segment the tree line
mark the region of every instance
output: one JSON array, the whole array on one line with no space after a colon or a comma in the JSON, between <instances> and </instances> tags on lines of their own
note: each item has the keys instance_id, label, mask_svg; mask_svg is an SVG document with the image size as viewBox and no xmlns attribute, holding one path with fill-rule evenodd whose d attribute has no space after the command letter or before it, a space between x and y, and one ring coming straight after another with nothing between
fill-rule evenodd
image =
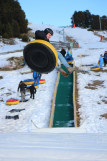
<instances>
[{"instance_id":1,"label":"tree line","mask_svg":"<svg viewBox=\"0 0 107 161\"><path fill-rule=\"evenodd\" d=\"M18 0L0 0L0 36L5 37L3 38L20 37L21 34L26 33L27 33L28 29L27 27L28 21L26 18L25 13L21 8L20 3L19 4ZM89 12L89 10L85 10L87 11L75 11L72 17L71 18L71 22L73 25L74 23L76 27L91 28L89 29L99 30L99 29L103 30L107 30L107 16L103 16L101 17L98 15L94 15Z\"/></svg>"},{"instance_id":2,"label":"tree line","mask_svg":"<svg viewBox=\"0 0 107 161\"><path fill-rule=\"evenodd\" d=\"M73 25L74 23L76 27L91 28L89 29L100 30L107 30L107 16L104 16L100 17L99 15L95 15L90 13L89 10L85 10L87 11L82 12L84 11L75 11L72 17L71 18L71 22Z\"/></svg>"},{"instance_id":3,"label":"tree line","mask_svg":"<svg viewBox=\"0 0 107 161\"><path fill-rule=\"evenodd\" d=\"M20 5L18 1L19 0L0 0L0 36L5 37L3 38L19 37L22 33L26 33L27 32L27 28L28 20L26 19L24 11L22 10Z\"/></svg>"}]
</instances>

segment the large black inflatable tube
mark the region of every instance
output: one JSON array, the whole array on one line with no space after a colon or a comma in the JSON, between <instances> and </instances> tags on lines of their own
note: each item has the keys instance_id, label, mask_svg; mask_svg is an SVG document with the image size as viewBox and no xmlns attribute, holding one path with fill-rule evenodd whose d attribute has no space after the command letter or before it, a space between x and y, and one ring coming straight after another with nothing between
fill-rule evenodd
<instances>
[{"instance_id":1,"label":"large black inflatable tube","mask_svg":"<svg viewBox=\"0 0 107 161\"><path fill-rule=\"evenodd\" d=\"M52 71L57 65L58 61L58 56L56 51L54 47L49 42L42 40L35 40L33 41L32 41L26 45L23 51L24 58L27 65L33 70L40 73L48 73Z\"/></svg>"}]
</instances>

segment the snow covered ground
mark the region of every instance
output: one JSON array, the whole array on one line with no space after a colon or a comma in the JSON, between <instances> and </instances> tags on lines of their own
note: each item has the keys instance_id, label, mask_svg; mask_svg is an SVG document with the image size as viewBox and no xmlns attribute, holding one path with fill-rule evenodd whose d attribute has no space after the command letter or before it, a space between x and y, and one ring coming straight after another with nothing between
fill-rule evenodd
<instances>
[{"instance_id":1,"label":"snow covered ground","mask_svg":"<svg viewBox=\"0 0 107 161\"><path fill-rule=\"evenodd\" d=\"M28 27L32 28L32 32L38 29L42 30L48 27L52 28L54 32L54 36L51 39L51 41L59 41L59 40L63 41L63 29L65 36L70 36L77 40L80 48L74 49L72 50L75 61L75 65L86 72L84 73L79 72L78 74L79 102L80 106L81 106L79 110L81 118L81 123L80 130L85 129L86 132L91 133L97 132L102 133L107 133L107 119L100 116L107 113L107 67L103 67L103 71L97 72L90 71L90 67L96 65L98 61L100 54L104 54L107 49L107 41L100 42L100 38L92 33L91 31L87 31L87 29L75 28L68 27L66 28L60 28L53 26L41 25L32 25L32 24ZM6 105L6 100L10 98L16 98L20 99L20 95L17 91L18 84L21 80L28 79L33 79L32 73L22 74L24 72L31 72L27 65L22 68L17 70L9 71L0 71L0 76L4 77L0 81L0 132L30 132L35 131L37 127L42 128L47 128L49 123L52 100L54 89L55 84L57 76L57 71L55 68L50 74L42 74L42 78L46 80L46 84L40 84L34 99L35 100L29 99L29 93L27 92L26 100L27 98L30 101L10 106ZM17 50L23 49L26 44L16 39L17 44L11 46L0 43L0 67L4 67L10 63L6 60L11 57L19 57L23 55L23 52L18 52L12 53L12 51ZM19 114L19 119L15 120L11 119L5 119L6 116L13 116ZM11 113L9 111L12 109L24 109L24 111ZM94 85L95 81L99 82L101 84ZM7 54L4 54L8 51L11 51ZM104 35L107 35L106 31ZM94 88L88 88L89 86ZM9 92L12 95L8 95Z\"/></svg>"},{"instance_id":2,"label":"snow covered ground","mask_svg":"<svg viewBox=\"0 0 107 161\"><path fill-rule=\"evenodd\" d=\"M51 128L48 132L47 128L46 131L40 130L35 133L8 133L8 136L6 133L2 134L0 134L0 161L45 161L95 161L106 161L107 159L107 135L100 135L92 133L90 134L82 133L80 134L67 132L64 128L63 131L54 133ZM71 129L67 130L70 131L70 130Z\"/></svg>"},{"instance_id":3,"label":"snow covered ground","mask_svg":"<svg viewBox=\"0 0 107 161\"><path fill-rule=\"evenodd\" d=\"M86 72L77 72L78 80L79 96L78 100L80 105L80 109L79 110L81 118L81 124L80 128L48 128L50 114L53 94L56 80L57 76L57 71L55 68L50 74L43 74L42 78L46 80L46 84L41 84L37 90L36 96L34 100L29 99L29 91L26 97L29 101L15 105L10 106L6 105L6 100L10 98L16 98L20 99L20 95L17 91L18 84L21 80L33 78L27 65L20 69L9 71L0 71L0 76L4 77L0 81L0 161L45 161L43 160L50 161L107 161L107 119L100 116L103 114L107 114L107 67L103 67L103 71L97 72L90 71L90 67L96 65L98 62L99 56L104 53L107 49L107 41L100 42L100 38L94 35L93 32L90 32L85 29L66 27L68 28L64 28L64 35L71 36L78 41L80 48L76 49L73 48L73 56L75 60L75 65ZM12 52L14 51L23 49L26 44L16 39L18 43L10 46L0 43L0 68L9 65L9 61L6 59L13 57L19 57L24 54L21 52ZM59 28L54 26L48 26L30 25L34 32L37 29L44 29L47 27L51 27L54 31L55 34L51 40L54 41L63 41L63 33L62 35L63 28ZM15 120L11 119L6 119L4 118L9 115L10 116L19 115L19 119ZM24 109L23 111L11 113L9 111L12 109ZM4 52L10 52L7 54ZM104 33L107 35L107 32Z\"/></svg>"}]
</instances>

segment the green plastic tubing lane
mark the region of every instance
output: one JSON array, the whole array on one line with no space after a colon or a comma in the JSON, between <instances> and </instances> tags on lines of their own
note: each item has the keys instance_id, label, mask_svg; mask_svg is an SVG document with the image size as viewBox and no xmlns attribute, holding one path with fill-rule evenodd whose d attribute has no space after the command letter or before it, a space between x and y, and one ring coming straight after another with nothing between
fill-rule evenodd
<instances>
[{"instance_id":1,"label":"green plastic tubing lane","mask_svg":"<svg viewBox=\"0 0 107 161\"><path fill-rule=\"evenodd\" d=\"M60 74L60 78L57 91L55 103L55 109L53 123L53 127L74 127L74 116L73 99L73 73L68 76L69 77L65 77L61 75ZM67 72L66 68L62 65L62 68Z\"/></svg>"}]
</instances>

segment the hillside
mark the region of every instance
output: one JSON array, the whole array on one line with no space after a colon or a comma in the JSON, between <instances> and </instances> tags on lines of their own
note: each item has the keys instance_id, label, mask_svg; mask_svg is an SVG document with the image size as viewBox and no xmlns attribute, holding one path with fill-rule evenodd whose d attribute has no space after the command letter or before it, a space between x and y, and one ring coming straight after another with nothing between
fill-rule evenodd
<instances>
[{"instance_id":1,"label":"hillside","mask_svg":"<svg viewBox=\"0 0 107 161\"><path fill-rule=\"evenodd\" d=\"M78 111L81 118L80 123L80 128L83 127L88 132L107 132L107 128L106 126L107 122L106 118L101 116L106 116L107 110L107 99L106 95L107 85L107 80L106 76L107 72L107 67L103 67L103 71L96 72L90 71L90 67L97 65L100 54L103 54L106 49L107 51L106 45L107 47L107 41L100 42L100 37L93 34L94 33L86 30L87 29L76 28L72 28L68 27L63 29L64 28L60 28L53 26L49 26L53 29L54 35L50 41L57 41L62 40L63 42L63 37L62 30L64 30L65 37L67 36L71 37L76 40L79 44L79 48L73 48L72 53L73 51L73 56L75 60L75 65L81 69L86 72L81 72L77 73L78 103L79 107ZM14 97L20 99L19 94L17 94L17 89L19 81L30 78L32 79L32 73L30 73L30 69L26 66L20 69L9 71L2 71L2 68L0 74L4 78L0 80L1 95L0 96L1 112L0 131L27 131L31 130L32 124L31 119L39 128L44 128L48 127L50 113L51 107L51 102L53 94L56 79L57 75L57 71L56 69L50 73L46 75L46 74L41 77L46 79L46 84L40 85L37 91L35 100L33 100L33 105L31 99L25 103L21 103L15 106L8 107L5 103L7 99ZM16 52L7 54L3 54L3 52L11 50L12 51L22 49L26 43L23 43L20 41L18 39L16 45L10 45L12 46L2 44L1 49L1 56L0 54L1 60L1 67L8 66L9 64L8 58L15 57L19 57L24 54L21 52ZM5 117L7 115L14 115L18 113L11 113L9 111L15 108L19 109L24 107L26 110L19 113L18 114L20 119L16 121L10 120L6 120ZM32 28L32 32L38 29L44 30L47 26L30 25L29 27ZM25 98L29 99L29 92L27 97ZM29 74L22 74L24 72ZM17 128L15 125L17 121ZM33 126L33 131L35 128ZM11 79L11 75L13 76ZM106 37L106 31L105 34Z\"/></svg>"},{"instance_id":2,"label":"hillside","mask_svg":"<svg viewBox=\"0 0 107 161\"><path fill-rule=\"evenodd\" d=\"M79 48L74 48L72 49L74 60L75 58L75 64L81 71L77 73L77 83L78 95L77 99L78 107L78 111L80 118L80 127L76 128L48 128L49 120L54 89L57 76L57 69L54 69L51 73L42 75L42 78L46 80L46 84L40 84L34 99L35 100L29 99L29 92L27 92L26 98L29 101L10 106L6 105L6 100L10 98L18 98L20 101L20 93L17 93L17 88L20 81L28 78L32 79L32 73L27 65L18 69L15 63L8 60L10 58L11 61L14 56L14 60L18 59L21 66L21 59L23 55L23 51L16 51L18 50L22 50L26 44L15 38L16 44L14 45L8 45L0 43L1 48L0 51L0 161L4 160L5 161L23 161L27 160L31 161L35 160L40 161L85 161L107 161L107 93L107 66L102 68L104 69L98 72L90 71L90 67L91 67L97 64L99 59L100 54L104 54L107 49L107 41L100 42L100 37L97 36L92 32L87 31L87 29L75 28L60 28L53 26L47 26L31 25L28 27L32 28L32 33L37 29L45 29L46 27L50 27L54 30L54 35L51 41L56 41L63 40L63 36L62 32L64 29L64 35L71 37L76 40L79 44ZM19 119L4 119L8 116L14 116L19 115ZM23 110L19 112L10 112L12 109ZM103 32L103 33L106 38L107 33Z\"/></svg>"}]
</instances>

